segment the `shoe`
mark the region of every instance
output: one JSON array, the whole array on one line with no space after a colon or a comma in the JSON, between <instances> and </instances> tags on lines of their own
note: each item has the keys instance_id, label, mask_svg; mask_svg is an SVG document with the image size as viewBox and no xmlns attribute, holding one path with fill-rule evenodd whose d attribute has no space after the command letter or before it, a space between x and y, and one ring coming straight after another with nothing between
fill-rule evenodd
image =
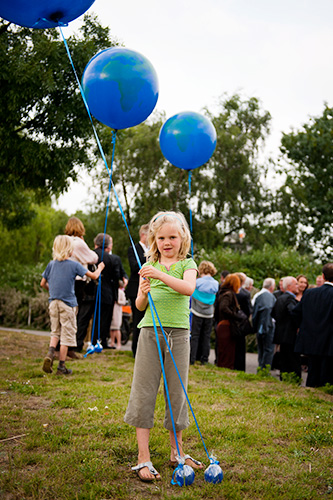
<instances>
[{"instance_id":1,"label":"shoe","mask_svg":"<svg viewBox=\"0 0 333 500\"><path fill-rule=\"evenodd\" d=\"M204 467L204 465L200 462L191 457L191 456L187 454L183 457L182 457L185 461L185 465L189 465L190 466L194 469L203 469ZM170 459L169 464L172 468L176 468L179 464L179 463L180 462L171 460Z\"/></svg>"},{"instance_id":2,"label":"shoe","mask_svg":"<svg viewBox=\"0 0 333 500\"><path fill-rule=\"evenodd\" d=\"M42 368L44 372L48 373L52 373L53 371L52 367L53 363L53 357L52 357L49 355L47 355L44 359L43 363L43 367Z\"/></svg>"},{"instance_id":3,"label":"shoe","mask_svg":"<svg viewBox=\"0 0 333 500\"><path fill-rule=\"evenodd\" d=\"M65 367L60 367L58 366L57 370L56 375L70 375L72 374L72 370L67 368L67 367L63 366Z\"/></svg>"},{"instance_id":4,"label":"shoe","mask_svg":"<svg viewBox=\"0 0 333 500\"><path fill-rule=\"evenodd\" d=\"M143 482L152 482L156 480L158 481L161 480L161 476L153 466L151 461L150 461L143 463L139 464L136 466L131 468L133 472L134 471L135 471L139 479ZM141 470L145 468L148 468L149 472L151 473L152 477L148 478L143 475Z\"/></svg>"},{"instance_id":5,"label":"shoe","mask_svg":"<svg viewBox=\"0 0 333 500\"><path fill-rule=\"evenodd\" d=\"M83 355L77 352L70 350L72 351L68 351L67 356L72 359L78 360L79 359L83 359Z\"/></svg>"}]
</instances>

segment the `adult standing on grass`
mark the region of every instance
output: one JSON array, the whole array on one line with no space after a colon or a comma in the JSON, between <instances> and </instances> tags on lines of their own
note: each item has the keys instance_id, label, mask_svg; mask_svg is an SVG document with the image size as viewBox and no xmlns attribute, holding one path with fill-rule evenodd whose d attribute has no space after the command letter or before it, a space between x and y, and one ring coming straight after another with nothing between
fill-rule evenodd
<instances>
[{"instance_id":1,"label":"adult standing on grass","mask_svg":"<svg viewBox=\"0 0 333 500\"><path fill-rule=\"evenodd\" d=\"M52 368L55 348L60 340L59 365L57 371L57 375L68 375L72 373L65 365L68 347L76 347L76 314L77 300L74 289L75 278L78 275L82 277L86 275L92 279L97 279L104 267L103 263L100 264L95 272L91 272L84 268L80 263L70 260L74 247L72 239L66 235L60 235L55 238L53 246L53 259L47 266L44 272L40 285L49 291L49 309L51 325L51 336L49 349L48 353L43 362L43 370L47 373L52 373Z\"/></svg>"},{"instance_id":2,"label":"adult standing on grass","mask_svg":"<svg viewBox=\"0 0 333 500\"><path fill-rule=\"evenodd\" d=\"M272 316L276 322L273 343L280 346L280 377L282 381L282 373L295 373L301 379L301 362L300 355L294 352L295 343L298 329L296 324L295 319L292 315L293 310L297 304L298 282L296 278L289 276L284 278L283 279L283 285L284 293L278 297L272 311Z\"/></svg>"},{"instance_id":3,"label":"adult standing on grass","mask_svg":"<svg viewBox=\"0 0 333 500\"><path fill-rule=\"evenodd\" d=\"M97 264L98 260L98 255L84 242L85 229L81 220L76 217L71 217L68 221L65 228L65 234L71 237L73 242L73 251L70 259L76 261L88 270L88 264ZM86 308L82 306L84 302L91 301L91 296L90 292L86 293L90 288L89 284L90 280L86 275L82 278L78 275L75 280L75 293L78 303L77 326L77 330L76 334L77 344L76 351L80 352L83 347L87 329L86 326L87 320L86 322L85 314ZM75 351L70 348L68 354L75 359L79 356L75 355Z\"/></svg>"},{"instance_id":4,"label":"adult standing on grass","mask_svg":"<svg viewBox=\"0 0 333 500\"><path fill-rule=\"evenodd\" d=\"M218 310L216 334L217 338L217 366L232 369L238 369L237 365L235 362L238 357L237 352L238 343L236 338L232 334L232 324L238 321L238 312L240 308L236 296L240 288L240 278L235 274L228 274L219 290L218 299ZM240 338L240 343L244 342L244 338ZM242 344L241 349L243 353Z\"/></svg>"},{"instance_id":5,"label":"adult standing on grass","mask_svg":"<svg viewBox=\"0 0 333 500\"><path fill-rule=\"evenodd\" d=\"M150 430L153 426L155 405L162 372L152 314L147 293L151 295L185 388L187 389L190 351L189 326L189 298L195 290L197 270L194 260L186 257L190 248L191 236L186 220L181 212L159 212L150 221L148 235L148 261L140 271L140 282L136 305L139 310L146 311L143 320L138 324L141 328L135 360L133 379L129 402L124 419L126 423L135 426L138 445L138 465L132 468L143 482L150 482L161 477L150 461L149 441ZM182 432L189 424L186 398L184 393L161 329L158 327L158 335L169 392L179 450L186 463L194 468L203 468L202 464L182 452ZM177 448L169 406L165 396L166 404L164 426L169 430L171 447L170 458L171 463L177 466Z\"/></svg>"},{"instance_id":6,"label":"adult standing on grass","mask_svg":"<svg viewBox=\"0 0 333 500\"><path fill-rule=\"evenodd\" d=\"M210 338L214 321L214 304L219 285L217 281L212 277L218 272L213 263L209 261L202 261L198 267L199 277L196 281L196 288L192 296L191 303L192 320L191 329L191 346L190 363L194 365L199 353L201 364L207 364L210 351Z\"/></svg>"},{"instance_id":7,"label":"adult standing on grass","mask_svg":"<svg viewBox=\"0 0 333 500\"><path fill-rule=\"evenodd\" d=\"M128 248L128 259L131 272L129 280L125 291L126 295L130 302L132 313L133 336L132 337L132 348L133 356L135 357L140 330L138 325L144 316L144 311L139 311L136 306L135 303L139 287L139 272L140 268L133 248L132 246ZM139 235L140 240L135 246L135 247L141 266L146 262L146 254L148 250L147 244L148 224L140 226Z\"/></svg>"},{"instance_id":8,"label":"adult standing on grass","mask_svg":"<svg viewBox=\"0 0 333 500\"><path fill-rule=\"evenodd\" d=\"M323 286L307 290L293 311L299 328L299 334L296 341L295 347L295 351L308 356L308 374L306 384L309 387L318 387L323 386L327 383L333 385L333 263L324 264L322 277L324 282Z\"/></svg>"},{"instance_id":9,"label":"adult standing on grass","mask_svg":"<svg viewBox=\"0 0 333 500\"><path fill-rule=\"evenodd\" d=\"M258 354L258 360L259 368L265 368L269 365L271 368L274 352L274 345L273 341L274 333L274 322L271 315L272 309L276 301L275 297L273 294L275 287L275 280L272 278L266 278L263 283L263 288L252 298L253 310L252 321L254 330L257 334Z\"/></svg>"}]
</instances>

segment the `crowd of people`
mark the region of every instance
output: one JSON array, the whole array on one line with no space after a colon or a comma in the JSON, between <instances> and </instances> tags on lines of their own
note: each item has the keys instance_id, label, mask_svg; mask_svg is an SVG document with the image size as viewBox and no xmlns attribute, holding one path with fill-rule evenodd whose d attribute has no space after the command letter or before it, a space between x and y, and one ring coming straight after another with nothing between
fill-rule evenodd
<instances>
[{"instance_id":1,"label":"crowd of people","mask_svg":"<svg viewBox=\"0 0 333 500\"><path fill-rule=\"evenodd\" d=\"M222 271L219 282L214 278L218 271L212 262L202 261L198 268L193 258L188 258L191 236L186 220L180 212L158 212L147 225L140 227L140 241L127 251L131 272L129 280L119 257L112 253L112 238L107 234L99 233L94 240L94 250L89 249L84 240L85 231L82 222L74 217L69 219L64 235L55 237L53 248L53 258L42 275L41 286L49 291L51 333L49 349L43 363L45 373L52 373L57 348L59 348L57 375L69 375L73 372L65 366L66 356L75 357L82 351L90 324L92 345L100 339L103 349L120 348L121 338L122 306L129 299L132 308L133 330L132 352L135 359L132 386L124 421L135 427L138 446L138 464L132 468L142 481L148 482L161 479L150 459L149 444L150 430L153 426L155 405L162 372L165 380L165 428L169 430L170 442L170 464L175 467L180 463L203 469L202 464L183 451L182 432L189 424L186 394L190 364L198 362L204 365L209 361L212 332L215 337L216 366L245 371L246 335L256 333L259 368L271 368L278 352L281 377L286 373L294 373L300 378L302 366L301 355L307 356L307 385L314 387L333 383L333 264L326 264L315 286L310 286L305 275L283 277L279 283L279 289L275 291L275 280L269 277L264 280L261 291L254 288L252 279L241 272ZM100 278L100 289L95 283Z\"/></svg>"}]
</instances>

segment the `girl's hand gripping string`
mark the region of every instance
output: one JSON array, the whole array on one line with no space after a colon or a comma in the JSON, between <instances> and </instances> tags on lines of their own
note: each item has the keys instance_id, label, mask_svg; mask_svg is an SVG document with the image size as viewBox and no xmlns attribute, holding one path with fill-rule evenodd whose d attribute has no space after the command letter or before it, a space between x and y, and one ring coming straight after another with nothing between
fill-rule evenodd
<instances>
[{"instance_id":1,"label":"girl's hand gripping string","mask_svg":"<svg viewBox=\"0 0 333 500\"><path fill-rule=\"evenodd\" d=\"M146 309L148 302L148 294L151 290L150 286L150 282L148 278L144 279L145 278L140 277L140 280L138 293L136 301L136 306L138 310L143 311Z\"/></svg>"}]
</instances>

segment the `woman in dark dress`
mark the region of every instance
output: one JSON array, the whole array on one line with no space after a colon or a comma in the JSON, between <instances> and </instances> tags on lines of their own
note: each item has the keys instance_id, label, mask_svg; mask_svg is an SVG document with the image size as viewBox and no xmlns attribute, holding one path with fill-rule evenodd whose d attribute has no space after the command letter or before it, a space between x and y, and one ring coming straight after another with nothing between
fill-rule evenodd
<instances>
[{"instance_id":1,"label":"woman in dark dress","mask_svg":"<svg viewBox=\"0 0 333 500\"><path fill-rule=\"evenodd\" d=\"M239 340L244 343L244 339L235 339L231 334L230 329L230 324L237 320L237 313L239 309L239 305L237 300L236 293L238 293L240 286L240 278L235 274L229 274L220 288L218 298L218 323L216 332L217 338L217 366L232 369L245 370L245 362L243 363L239 361L240 356L238 354L239 348L238 344Z\"/></svg>"}]
</instances>

